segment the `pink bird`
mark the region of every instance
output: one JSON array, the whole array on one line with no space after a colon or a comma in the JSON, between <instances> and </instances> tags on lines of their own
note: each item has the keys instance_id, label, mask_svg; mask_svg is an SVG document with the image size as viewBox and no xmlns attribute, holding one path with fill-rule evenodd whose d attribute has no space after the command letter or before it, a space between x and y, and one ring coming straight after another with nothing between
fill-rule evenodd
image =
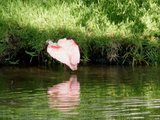
<instances>
[{"instance_id":1,"label":"pink bird","mask_svg":"<svg viewBox=\"0 0 160 120\"><path fill-rule=\"evenodd\" d=\"M75 70L77 70L77 67L80 62L80 54L79 47L75 41L71 39L67 40L65 37L64 39L57 40L59 41L57 43L53 43L51 40L47 41L48 45L47 48L47 52L48 52L50 56L64 64L67 64L65 65L69 66L70 69L74 71Z\"/></svg>"}]
</instances>

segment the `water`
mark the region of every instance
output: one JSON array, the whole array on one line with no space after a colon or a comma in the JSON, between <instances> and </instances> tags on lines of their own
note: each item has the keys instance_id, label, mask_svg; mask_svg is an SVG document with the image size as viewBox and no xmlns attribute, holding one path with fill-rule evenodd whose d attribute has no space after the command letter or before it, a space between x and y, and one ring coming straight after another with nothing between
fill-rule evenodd
<instances>
[{"instance_id":1,"label":"water","mask_svg":"<svg viewBox=\"0 0 160 120\"><path fill-rule=\"evenodd\" d=\"M71 120L85 120L92 119L90 120L98 119L105 120L126 119L130 120L135 119L143 119L160 120L160 74L160 67L139 67L133 68L129 67L89 66L80 66L78 72L73 73L60 67L53 67L52 69L44 68L30 68L10 67L0 68L0 119L5 120L62 120L66 119Z\"/></svg>"}]
</instances>

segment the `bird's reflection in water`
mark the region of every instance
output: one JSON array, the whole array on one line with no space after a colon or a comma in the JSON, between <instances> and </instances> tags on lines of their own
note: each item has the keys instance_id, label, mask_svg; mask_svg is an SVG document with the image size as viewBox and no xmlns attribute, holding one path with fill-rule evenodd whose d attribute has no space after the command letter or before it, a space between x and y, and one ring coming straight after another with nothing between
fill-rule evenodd
<instances>
[{"instance_id":1,"label":"bird's reflection in water","mask_svg":"<svg viewBox=\"0 0 160 120\"><path fill-rule=\"evenodd\" d=\"M76 107L79 105L80 99L80 84L77 79L77 76L76 75L72 75L69 80L62 83L60 83L49 88L48 90L49 106L52 108L57 109L65 114L78 114L78 112L75 112Z\"/></svg>"}]
</instances>

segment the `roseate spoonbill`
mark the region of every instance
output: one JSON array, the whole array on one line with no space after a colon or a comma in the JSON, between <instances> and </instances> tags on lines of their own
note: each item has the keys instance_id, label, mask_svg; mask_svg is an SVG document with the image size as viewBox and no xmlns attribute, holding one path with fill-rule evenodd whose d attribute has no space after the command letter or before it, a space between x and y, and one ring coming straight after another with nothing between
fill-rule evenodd
<instances>
[{"instance_id":1,"label":"roseate spoonbill","mask_svg":"<svg viewBox=\"0 0 160 120\"><path fill-rule=\"evenodd\" d=\"M48 45L47 48L47 52L48 52L50 56L64 64L67 64L65 65L69 66L70 69L74 71L75 70L77 70L77 67L80 61L80 54L79 47L75 41L71 39L67 39L66 38L58 40L58 42L56 43L54 43L50 40L47 41Z\"/></svg>"}]
</instances>

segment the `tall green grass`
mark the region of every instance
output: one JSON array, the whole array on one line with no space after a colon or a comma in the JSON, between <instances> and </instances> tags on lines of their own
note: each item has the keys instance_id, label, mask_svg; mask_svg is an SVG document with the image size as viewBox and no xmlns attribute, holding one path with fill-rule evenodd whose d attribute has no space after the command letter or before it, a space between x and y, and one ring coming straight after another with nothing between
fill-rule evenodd
<instances>
[{"instance_id":1,"label":"tall green grass","mask_svg":"<svg viewBox=\"0 0 160 120\"><path fill-rule=\"evenodd\" d=\"M47 57L46 51L43 51L43 46L47 39L53 39L53 41L57 41L58 39L66 37L75 39L79 43L83 62L97 62L113 64L159 64L160 62L159 57L160 59L159 51L160 29L160 4L159 0L150 0L146 1L138 0L91 0L93 1L85 0L67 0L65 1L57 0L0 0L0 63L23 63L25 61L33 62L35 60L44 63L51 60Z\"/></svg>"}]
</instances>

